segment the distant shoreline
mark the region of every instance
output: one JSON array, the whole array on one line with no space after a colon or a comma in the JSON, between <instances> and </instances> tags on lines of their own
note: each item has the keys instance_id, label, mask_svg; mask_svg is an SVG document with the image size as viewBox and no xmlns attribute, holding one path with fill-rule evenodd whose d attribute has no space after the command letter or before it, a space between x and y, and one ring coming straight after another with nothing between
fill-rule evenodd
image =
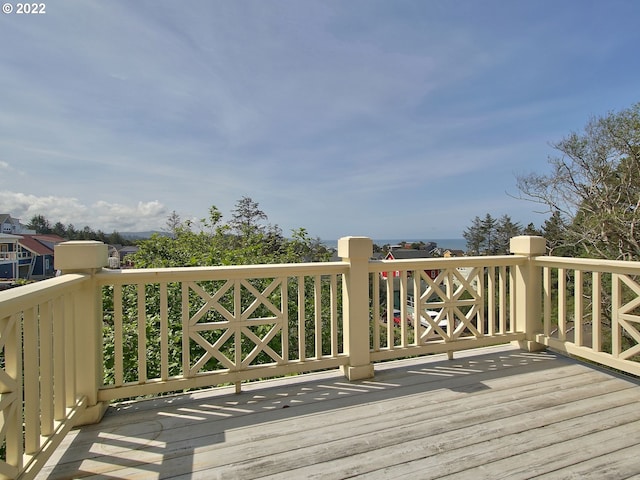
<instances>
[{"instance_id":1,"label":"distant shoreline","mask_svg":"<svg viewBox=\"0 0 640 480\"><path fill-rule=\"evenodd\" d=\"M379 246L382 246L387 244L392 245L397 245L404 241L410 244L414 243L425 242L423 243L435 242L439 248L455 250L466 250L466 240L462 238L452 238L446 239L373 239L373 243ZM337 248L337 240L326 240L322 239L321 242L329 248Z\"/></svg>"}]
</instances>

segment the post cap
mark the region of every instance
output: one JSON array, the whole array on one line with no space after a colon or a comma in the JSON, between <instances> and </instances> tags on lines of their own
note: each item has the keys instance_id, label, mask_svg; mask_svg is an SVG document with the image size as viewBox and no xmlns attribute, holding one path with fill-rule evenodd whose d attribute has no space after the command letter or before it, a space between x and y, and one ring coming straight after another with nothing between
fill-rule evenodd
<instances>
[{"instance_id":1,"label":"post cap","mask_svg":"<svg viewBox=\"0 0 640 480\"><path fill-rule=\"evenodd\" d=\"M67 271L76 270L98 269L108 265L108 246L102 242L96 241L67 241L54 246L54 265L57 270Z\"/></svg>"},{"instance_id":2,"label":"post cap","mask_svg":"<svg viewBox=\"0 0 640 480\"><path fill-rule=\"evenodd\" d=\"M510 249L511 253L521 255L543 255L546 251L546 241L544 237L538 236L517 236L510 239Z\"/></svg>"},{"instance_id":3,"label":"post cap","mask_svg":"<svg viewBox=\"0 0 640 480\"><path fill-rule=\"evenodd\" d=\"M338 240L338 255L342 258L362 258L369 259L373 253L373 242L371 238L362 236L349 236L347 237L343 237Z\"/></svg>"}]
</instances>

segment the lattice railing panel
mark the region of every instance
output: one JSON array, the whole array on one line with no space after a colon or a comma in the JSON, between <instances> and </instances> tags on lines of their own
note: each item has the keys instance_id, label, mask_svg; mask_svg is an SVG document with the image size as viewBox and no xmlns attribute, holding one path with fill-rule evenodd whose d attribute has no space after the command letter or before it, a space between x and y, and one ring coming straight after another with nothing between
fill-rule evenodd
<instances>
[{"instance_id":1,"label":"lattice railing panel","mask_svg":"<svg viewBox=\"0 0 640 480\"><path fill-rule=\"evenodd\" d=\"M244 279L229 280L220 285L211 284L205 285L194 282L184 283L185 296L197 309L188 319L186 337L196 344L188 344L190 357L188 375L193 376L200 372L224 369L232 371L247 368L261 355L260 364L270 363L280 364L285 361L283 351L283 326L287 318L287 304L286 279L281 278L251 281Z\"/></svg>"}]
</instances>

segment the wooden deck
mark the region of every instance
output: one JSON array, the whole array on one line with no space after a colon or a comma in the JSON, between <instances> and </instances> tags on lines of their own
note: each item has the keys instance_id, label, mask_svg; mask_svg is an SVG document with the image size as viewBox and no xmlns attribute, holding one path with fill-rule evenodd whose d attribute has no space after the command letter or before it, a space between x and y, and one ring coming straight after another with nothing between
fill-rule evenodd
<instances>
[{"instance_id":1,"label":"wooden deck","mask_svg":"<svg viewBox=\"0 0 640 480\"><path fill-rule=\"evenodd\" d=\"M459 353L451 362L443 355L376 364L376 379L351 383L334 371L244 385L240 396L227 388L118 405L109 410L102 423L73 431L38 478L156 479L161 478L198 479L307 478L469 478L581 478L607 479L640 478L640 383L548 352L527 353L507 345Z\"/></svg>"}]
</instances>

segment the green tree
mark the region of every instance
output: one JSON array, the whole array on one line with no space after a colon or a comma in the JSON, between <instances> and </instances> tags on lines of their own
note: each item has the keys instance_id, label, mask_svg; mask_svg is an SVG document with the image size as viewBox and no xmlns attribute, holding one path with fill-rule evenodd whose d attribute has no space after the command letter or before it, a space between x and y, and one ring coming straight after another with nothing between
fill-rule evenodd
<instances>
[{"instance_id":1,"label":"green tree","mask_svg":"<svg viewBox=\"0 0 640 480\"><path fill-rule=\"evenodd\" d=\"M243 238L247 238L256 233L265 233L265 226L260 222L268 220L267 215L259 208L259 204L248 197L243 196L236 204L232 212L232 216L229 225L234 233L238 236Z\"/></svg>"},{"instance_id":2,"label":"green tree","mask_svg":"<svg viewBox=\"0 0 640 480\"><path fill-rule=\"evenodd\" d=\"M509 254L510 238L523 234L523 228L519 223L513 222L510 216L505 214L498 219L494 218L491 214L487 213L484 218L476 217L472 220L472 224L463 232L463 236L467 242L467 250L473 254L480 255L492 255Z\"/></svg>"},{"instance_id":3,"label":"green tree","mask_svg":"<svg viewBox=\"0 0 640 480\"><path fill-rule=\"evenodd\" d=\"M542 230L542 234L546 240L548 254L558 256L574 256L577 254L578 250L575 245L568 244L566 237L567 226L559 211L554 211L550 217L543 223Z\"/></svg>"},{"instance_id":4,"label":"green tree","mask_svg":"<svg viewBox=\"0 0 640 480\"><path fill-rule=\"evenodd\" d=\"M56 222L53 228L53 233L64 238L65 237L67 236L67 231L65 227L60 221Z\"/></svg>"},{"instance_id":5,"label":"green tree","mask_svg":"<svg viewBox=\"0 0 640 480\"><path fill-rule=\"evenodd\" d=\"M167 219L166 224L167 230L172 236L176 236L179 229L183 227L183 224L180 216L174 209Z\"/></svg>"},{"instance_id":6,"label":"green tree","mask_svg":"<svg viewBox=\"0 0 640 480\"><path fill-rule=\"evenodd\" d=\"M495 254L507 254L510 249L510 240L511 238L522 234L523 230L521 225L517 222L513 222L510 216L505 214L496 222L494 238L494 247Z\"/></svg>"},{"instance_id":7,"label":"green tree","mask_svg":"<svg viewBox=\"0 0 640 480\"><path fill-rule=\"evenodd\" d=\"M267 219L256 202L244 199L242 205L252 207L242 211L242 215L228 224L221 222L222 215L214 205L209 210L209 218L201 220L203 228L195 232L189 223L176 225L174 238L155 234L149 239L139 242L139 251L132 256L137 268L233 265L264 263L285 263L329 260L331 254L320 241L309 236L305 229L294 230L290 239L284 238L277 227L266 227L259 223ZM123 291L124 345L125 381L136 381L137 357L137 291L135 286L124 286ZM182 284L172 282L167 286L170 310L169 341L170 375L180 374L182 341L182 315L180 310L182 302ZM160 306L160 286L156 284L146 285L146 324L148 347L148 376L157 376L160 363L158 355ZM113 287L104 289L103 308L105 312L105 381L112 381L114 360L113 339ZM285 306L291 323L288 329L290 356L297 354L298 288L300 277L294 277L287 282L289 304ZM314 278L304 278L305 291L304 316L306 327L305 349L307 356L314 356ZM322 319L330 317L329 278L321 277ZM194 315L205 303L192 290L189 294L190 315ZM213 295L225 282L198 282L199 287ZM242 310L246 309L256 298L243 287L241 294ZM251 286L262 292L273 279L250 279ZM229 311L234 311L234 295L223 295L220 300ZM329 329L323 329L322 342L324 351L329 352L331 341ZM209 309L203 321L210 322L220 321L219 313ZM195 342L190 343L192 359L202 355L202 347ZM256 335L263 337L270 327L266 325L257 325L251 328ZM268 345L276 351L280 349L282 339L279 333ZM268 317L272 314L263 306L259 306L253 315ZM220 368L218 360L212 359L205 365L208 370ZM220 331L203 332L213 344ZM234 344L222 349L222 353L232 359ZM240 344L244 355L254 346L249 341ZM267 363L273 361L263 352L255 362ZM273 305L278 305L280 293L276 290L271 294ZM242 224L246 228L236 228Z\"/></svg>"},{"instance_id":8,"label":"green tree","mask_svg":"<svg viewBox=\"0 0 640 480\"><path fill-rule=\"evenodd\" d=\"M552 169L550 174L533 173L518 177L518 186L522 198L545 205L550 213L558 212L562 219L563 236L566 245L580 246L586 256L615 259L639 259L640 253L640 102L625 110L590 119L582 132L573 132L553 146L560 154L549 159Z\"/></svg>"},{"instance_id":9,"label":"green tree","mask_svg":"<svg viewBox=\"0 0 640 480\"><path fill-rule=\"evenodd\" d=\"M39 234L48 234L52 233L51 223L42 215L34 215L27 226L27 228L34 230Z\"/></svg>"},{"instance_id":10,"label":"green tree","mask_svg":"<svg viewBox=\"0 0 640 480\"><path fill-rule=\"evenodd\" d=\"M480 217L476 216L472 221L472 223L463 233L463 237L466 241L467 248L468 252L476 255L480 254L485 242L485 235Z\"/></svg>"}]
</instances>

